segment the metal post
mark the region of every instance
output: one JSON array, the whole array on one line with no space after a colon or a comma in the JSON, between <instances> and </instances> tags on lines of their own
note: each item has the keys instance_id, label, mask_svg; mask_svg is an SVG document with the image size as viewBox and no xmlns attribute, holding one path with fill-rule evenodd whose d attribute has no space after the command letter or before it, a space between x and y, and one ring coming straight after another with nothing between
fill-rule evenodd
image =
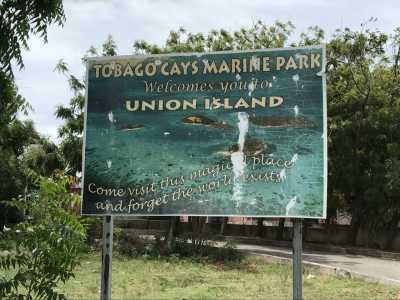
<instances>
[{"instance_id":1,"label":"metal post","mask_svg":"<svg viewBox=\"0 0 400 300\"><path fill-rule=\"evenodd\" d=\"M111 292L112 270L112 257L113 235L113 216L105 216L103 220L103 226L102 261L101 289L101 295L100 300L111 300Z\"/></svg>"},{"instance_id":2,"label":"metal post","mask_svg":"<svg viewBox=\"0 0 400 300\"><path fill-rule=\"evenodd\" d=\"M293 261L293 300L302 300L302 219L293 219L293 253L292 257Z\"/></svg>"}]
</instances>

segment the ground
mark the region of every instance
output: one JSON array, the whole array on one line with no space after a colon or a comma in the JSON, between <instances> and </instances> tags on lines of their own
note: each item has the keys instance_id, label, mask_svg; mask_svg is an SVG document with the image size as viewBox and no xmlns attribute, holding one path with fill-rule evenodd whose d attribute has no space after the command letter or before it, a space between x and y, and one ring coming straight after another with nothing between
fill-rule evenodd
<instances>
[{"instance_id":1,"label":"ground","mask_svg":"<svg viewBox=\"0 0 400 300\"><path fill-rule=\"evenodd\" d=\"M120 257L114 257L113 263L112 286L113 299L253 299L291 299L291 269L289 265L267 263L259 258L253 257L246 257L242 262L226 264L222 263L198 262L191 260L174 257L169 259L156 259L148 258L128 259ZM303 293L305 299L400 299L400 288L364 282L359 280L320 275L306 268L304 275ZM76 269L76 278L60 286L59 290L63 292L71 299L99 299L101 257L98 253L82 256L81 266Z\"/></svg>"},{"instance_id":2,"label":"ground","mask_svg":"<svg viewBox=\"0 0 400 300\"><path fill-rule=\"evenodd\" d=\"M330 248L329 245L325 245L326 252L307 249L303 249L302 255L304 264L309 265L313 265L317 264L322 269L327 272L332 271L332 269L341 270L356 278L363 279L374 282L378 282L386 284L397 285L400 289L400 253L388 252L381 251L374 249L342 248L335 246L337 248ZM248 254L255 254L272 258L270 261L278 261L273 257L278 257L287 261L292 259L292 250L287 244L286 247L279 247L268 245L256 245L240 243L236 244L236 248ZM381 257L375 257L359 254L362 253L368 253L369 250L371 254L373 253ZM308 247L321 246L317 244L307 244Z\"/></svg>"}]
</instances>

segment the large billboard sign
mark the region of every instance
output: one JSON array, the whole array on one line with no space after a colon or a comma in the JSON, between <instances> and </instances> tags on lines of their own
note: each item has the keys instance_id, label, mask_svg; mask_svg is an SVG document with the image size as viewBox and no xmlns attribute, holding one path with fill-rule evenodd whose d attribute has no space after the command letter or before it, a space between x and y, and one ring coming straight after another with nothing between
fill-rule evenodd
<instances>
[{"instance_id":1,"label":"large billboard sign","mask_svg":"<svg viewBox=\"0 0 400 300\"><path fill-rule=\"evenodd\" d=\"M258 50L236 52L225 52L89 58L87 62L87 95L85 113L84 158L82 215L184 215L324 218L326 214L327 157L326 134L325 50L323 46Z\"/></svg>"}]
</instances>

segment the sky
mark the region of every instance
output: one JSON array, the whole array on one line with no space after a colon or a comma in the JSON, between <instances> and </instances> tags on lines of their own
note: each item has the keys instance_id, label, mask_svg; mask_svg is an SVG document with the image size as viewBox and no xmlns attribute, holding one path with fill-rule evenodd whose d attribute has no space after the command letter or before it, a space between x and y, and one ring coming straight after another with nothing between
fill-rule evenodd
<instances>
[{"instance_id":1,"label":"sky","mask_svg":"<svg viewBox=\"0 0 400 300\"><path fill-rule=\"evenodd\" d=\"M317 25L324 29L327 37L331 36L335 30L345 28L360 29L360 25L372 17L379 19L371 26L389 33L400 24L398 17L400 6L400 0L366 0L362 1L342 0L281 0L277 1L259 0L150 0L65 0L64 5L66 21L63 27L52 26L49 31L47 45L38 37L32 36L29 41L29 50L23 52L24 69L15 71L16 81L20 92L34 108L28 117L34 120L37 130L58 143L57 130L63 122L55 117L54 113L57 105L67 105L72 96L66 77L53 70L61 58L68 64L71 72L79 78L84 78L85 70L81 58L92 45L99 49L110 33L116 42L119 56L133 54L133 44L135 40L145 40L152 43L164 44L170 30L182 27L192 32L205 32L222 28L231 31L250 26L258 20L270 25L277 20L285 22L290 21L296 26L296 35L312 26Z\"/></svg>"}]
</instances>

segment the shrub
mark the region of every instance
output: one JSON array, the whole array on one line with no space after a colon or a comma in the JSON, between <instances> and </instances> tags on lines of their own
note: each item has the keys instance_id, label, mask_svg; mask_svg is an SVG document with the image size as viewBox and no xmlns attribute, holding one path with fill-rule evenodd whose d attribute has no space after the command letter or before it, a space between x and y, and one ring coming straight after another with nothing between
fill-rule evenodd
<instances>
[{"instance_id":1,"label":"shrub","mask_svg":"<svg viewBox=\"0 0 400 300\"><path fill-rule=\"evenodd\" d=\"M192 251L195 249L191 243L184 240L180 240L175 243L172 253L179 256L193 259L198 260L207 260L215 262L221 262L240 261L243 257L243 256L230 241L226 243L217 247L215 242L210 241L205 243L201 246L201 251Z\"/></svg>"},{"instance_id":2,"label":"shrub","mask_svg":"<svg viewBox=\"0 0 400 300\"><path fill-rule=\"evenodd\" d=\"M0 268L6 270L5 274L0 279L0 299L66 299L64 295L57 294L56 287L59 282L64 282L74 276L73 269L79 262L78 255L84 244L85 230L78 217L69 211L70 204L76 201L77 196L68 192L68 178L60 174L56 179L40 178L35 181L38 186L37 192L28 199L13 200L6 203L28 213L26 220L11 228L4 228L0 238L8 242L6 247L0 256Z\"/></svg>"},{"instance_id":3,"label":"shrub","mask_svg":"<svg viewBox=\"0 0 400 300\"><path fill-rule=\"evenodd\" d=\"M114 243L119 254L129 257L136 257L141 255L148 254L149 250L148 242L137 234L133 232L127 232L121 229L116 229L118 230L114 230L115 237L116 239L115 243Z\"/></svg>"}]
</instances>

